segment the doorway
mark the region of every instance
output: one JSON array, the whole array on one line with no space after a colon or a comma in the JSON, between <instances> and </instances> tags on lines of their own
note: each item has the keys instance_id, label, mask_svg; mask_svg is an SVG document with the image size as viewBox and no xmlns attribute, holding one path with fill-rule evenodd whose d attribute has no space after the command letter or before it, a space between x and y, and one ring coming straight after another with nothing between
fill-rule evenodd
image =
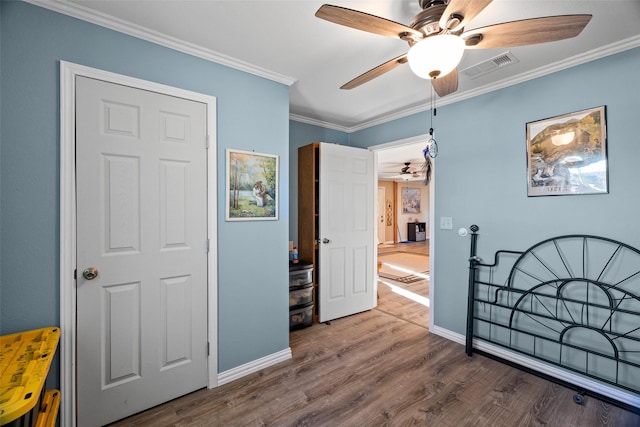
<instances>
[{"instance_id":1,"label":"doorway","mask_svg":"<svg viewBox=\"0 0 640 427\"><path fill-rule=\"evenodd\" d=\"M62 390L61 425L77 426L76 412L77 390L77 315L76 270L81 267L77 265L77 210L76 189L77 185L76 166L76 81L79 76L194 101L206 105L206 136L202 143L208 146L206 157L207 169L205 176L206 182L206 233L201 244L210 248L207 256L206 333L209 349L206 359L206 386L210 388L217 386L217 247L217 215L216 144L215 135L216 101L213 97L62 61L60 65L61 82L60 87L61 109L60 124L61 128L60 143L60 189L60 323L62 334L60 345L61 366L60 371L60 383ZM207 348L201 349L206 354Z\"/></svg>"},{"instance_id":2,"label":"doorway","mask_svg":"<svg viewBox=\"0 0 640 427\"><path fill-rule=\"evenodd\" d=\"M432 160L432 169L431 180L428 186L424 186L424 175L417 173L409 179L407 174L402 174L402 168L409 162L410 171L420 171L423 161L422 152L430 135L426 134L407 139L369 147L375 153L379 179L378 183L391 180L394 187L393 196L386 195L387 202L391 200L393 216L389 219L394 225L394 243L378 244L379 303L378 308L391 314L424 327L433 324L433 312L430 308L433 300L433 268L435 177L435 162ZM403 189L407 188L407 195L422 194L420 212L416 212L415 201L409 211L403 213L402 206ZM406 229L416 222L426 229L426 240L418 241L410 240ZM389 301L384 298L391 295Z\"/></svg>"}]
</instances>

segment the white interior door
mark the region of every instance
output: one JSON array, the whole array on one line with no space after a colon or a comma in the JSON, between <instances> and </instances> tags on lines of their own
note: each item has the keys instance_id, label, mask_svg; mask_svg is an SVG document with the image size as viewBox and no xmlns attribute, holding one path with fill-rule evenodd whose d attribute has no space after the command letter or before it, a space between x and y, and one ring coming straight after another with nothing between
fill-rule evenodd
<instances>
[{"instance_id":1,"label":"white interior door","mask_svg":"<svg viewBox=\"0 0 640 427\"><path fill-rule=\"evenodd\" d=\"M76 77L77 278L77 426L103 425L164 402L207 385L207 225L206 104L83 77ZM96 268L97 277L82 276L85 268Z\"/></svg>"},{"instance_id":2,"label":"white interior door","mask_svg":"<svg viewBox=\"0 0 640 427\"><path fill-rule=\"evenodd\" d=\"M376 304L376 283L374 279L375 233L375 189L373 153L365 149L322 143L320 147L320 218L319 235L321 241L319 247L319 321L323 322L374 308Z\"/></svg>"}]
</instances>

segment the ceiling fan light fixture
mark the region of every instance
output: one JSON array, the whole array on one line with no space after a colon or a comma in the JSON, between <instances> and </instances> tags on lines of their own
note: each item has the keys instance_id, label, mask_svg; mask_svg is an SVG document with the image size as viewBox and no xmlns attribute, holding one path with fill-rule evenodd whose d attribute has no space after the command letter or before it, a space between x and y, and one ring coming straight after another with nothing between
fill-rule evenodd
<instances>
[{"instance_id":1,"label":"ceiling fan light fixture","mask_svg":"<svg viewBox=\"0 0 640 427\"><path fill-rule=\"evenodd\" d=\"M448 74L456 68L462 57L465 47L465 42L461 37L449 34L441 34L428 37L413 45L408 52L407 56L410 67L417 76L424 79L430 79L442 77Z\"/></svg>"}]
</instances>

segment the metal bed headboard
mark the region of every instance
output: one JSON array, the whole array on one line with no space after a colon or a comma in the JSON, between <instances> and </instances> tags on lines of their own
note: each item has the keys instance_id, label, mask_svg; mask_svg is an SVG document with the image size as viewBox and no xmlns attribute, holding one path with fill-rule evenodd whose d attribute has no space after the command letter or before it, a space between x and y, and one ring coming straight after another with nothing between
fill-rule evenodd
<instances>
[{"instance_id":1,"label":"metal bed headboard","mask_svg":"<svg viewBox=\"0 0 640 427\"><path fill-rule=\"evenodd\" d=\"M477 255L478 227L474 224L471 228L471 250L469 262L469 289L466 344L466 352L469 357L475 352L502 361L577 390L574 401L582 405L585 395L589 394L637 413L640 409L640 250L609 238L587 235L565 235L544 240L523 251L497 250L492 263L484 263ZM595 390L620 391L624 399L612 398L616 393Z\"/></svg>"}]
</instances>

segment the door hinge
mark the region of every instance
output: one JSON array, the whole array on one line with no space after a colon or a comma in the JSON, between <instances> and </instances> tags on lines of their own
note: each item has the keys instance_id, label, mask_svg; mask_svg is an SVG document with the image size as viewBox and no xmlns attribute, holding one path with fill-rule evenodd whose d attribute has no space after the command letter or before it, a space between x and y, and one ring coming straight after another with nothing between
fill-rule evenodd
<instances>
[{"instance_id":1,"label":"door hinge","mask_svg":"<svg viewBox=\"0 0 640 427\"><path fill-rule=\"evenodd\" d=\"M207 356L210 356L210 344L211 343L207 342Z\"/></svg>"},{"instance_id":2,"label":"door hinge","mask_svg":"<svg viewBox=\"0 0 640 427\"><path fill-rule=\"evenodd\" d=\"M206 253L210 253L210 239L207 239L206 244Z\"/></svg>"},{"instance_id":3,"label":"door hinge","mask_svg":"<svg viewBox=\"0 0 640 427\"><path fill-rule=\"evenodd\" d=\"M209 149L210 143L210 135L207 135L206 137L205 144L205 148L208 149Z\"/></svg>"},{"instance_id":4,"label":"door hinge","mask_svg":"<svg viewBox=\"0 0 640 427\"><path fill-rule=\"evenodd\" d=\"M77 281L77 269L74 269L73 277L75 281L76 279Z\"/></svg>"}]
</instances>

